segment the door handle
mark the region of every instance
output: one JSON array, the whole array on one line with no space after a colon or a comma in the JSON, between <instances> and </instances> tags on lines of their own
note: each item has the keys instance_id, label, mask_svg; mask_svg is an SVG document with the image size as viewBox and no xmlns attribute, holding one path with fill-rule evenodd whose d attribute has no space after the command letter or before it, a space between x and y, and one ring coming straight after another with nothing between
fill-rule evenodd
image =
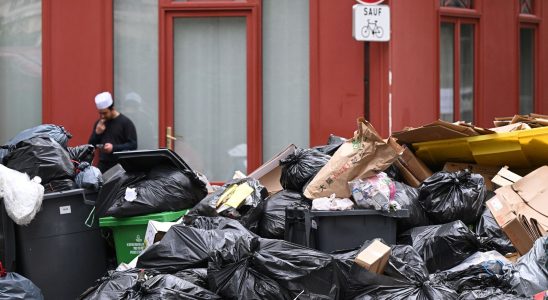
<instances>
[{"instance_id":1,"label":"door handle","mask_svg":"<svg viewBox=\"0 0 548 300\"><path fill-rule=\"evenodd\" d=\"M167 148L173 150L173 141L177 140L176 137L173 136L173 131L171 126L168 126L166 129L166 140Z\"/></svg>"}]
</instances>

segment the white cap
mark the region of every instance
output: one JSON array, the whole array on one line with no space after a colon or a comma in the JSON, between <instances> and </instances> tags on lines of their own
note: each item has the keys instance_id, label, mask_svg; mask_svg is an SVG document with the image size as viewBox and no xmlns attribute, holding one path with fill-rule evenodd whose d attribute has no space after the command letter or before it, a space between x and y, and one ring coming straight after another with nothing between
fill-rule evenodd
<instances>
[{"instance_id":1,"label":"white cap","mask_svg":"<svg viewBox=\"0 0 548 300\"><path fill-rule=\"evenodd\" d=\"M103 92L95 96L95 102L97 109L104 109L109 107L113 104L113 100L111 94L108 92Z\"/></svg>"}]
</instances>

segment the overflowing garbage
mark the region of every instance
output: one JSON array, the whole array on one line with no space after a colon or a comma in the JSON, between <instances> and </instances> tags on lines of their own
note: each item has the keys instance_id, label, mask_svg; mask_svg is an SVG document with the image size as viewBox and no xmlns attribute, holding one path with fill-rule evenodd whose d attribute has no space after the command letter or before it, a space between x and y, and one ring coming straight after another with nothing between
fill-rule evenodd
<instances>
[{"instance_id":1,"label":"overflowing garbage","mask_svg":"<svg viewBox=\"0 0 548 300\"><path fill-rule=\"evenodd\" d=\"M288 147L248 176L235 176L221 185L211 185L205 176L194 171L175 152L165 149L118 153L119 164L102 174L93 164L94 147L90 145L66 146L70 135L62 126L44 125L24 131L1 147L0 194L9 217L19 225L38 223L45 191L73 190L78 187L95 192L87 219L80 224L103 230L102 241L116 251L115 264L79 291L79 299L496 299L530 299L533 295L548 290L548 200L545 183L548 179L548 159L530 158L523 168L509 167L519 175L500 165L479 165L468 157L452 157L453 162L432 154L435 143L448 140L489 139L494 132L509 134L536 129L545 122L541 115L498 120L499 127L486 129L463 123L437 122L395 133L387 139L381 138L370 123L361 118L351 139L331 135L325 145L311 148ZM66 204L59 208L60 214L72 214ZM51 293L49 286L39 286L45 296Z\"/></svg>"}]
</instances>

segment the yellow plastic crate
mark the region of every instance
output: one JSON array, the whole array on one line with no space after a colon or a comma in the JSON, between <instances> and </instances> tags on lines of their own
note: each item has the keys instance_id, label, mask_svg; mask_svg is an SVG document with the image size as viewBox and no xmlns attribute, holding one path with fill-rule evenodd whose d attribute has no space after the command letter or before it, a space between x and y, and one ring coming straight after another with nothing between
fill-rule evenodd
<instances>
[{"instance_id":1,"label":"yellow plastic crate","mask_svg":"<svg viewBox=\"0 0 548 300\"><path fill-rule=\"evenodd\" d=\"M487 135L417 143L412 145L415 150L416 155L432 168L437 169L441 168L445 162L460 162L475 163L488 166L502 166L507 165L512 168L533 168L548 164L548 127L543 127L539 128L505 133L498 133Z\"/></svg>"}]
</instances>

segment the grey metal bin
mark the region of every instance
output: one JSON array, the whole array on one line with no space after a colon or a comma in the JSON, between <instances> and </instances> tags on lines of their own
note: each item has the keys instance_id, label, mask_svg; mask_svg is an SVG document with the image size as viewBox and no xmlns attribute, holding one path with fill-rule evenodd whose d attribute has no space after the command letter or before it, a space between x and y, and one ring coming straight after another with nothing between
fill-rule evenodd
<instances>
[{"instance_id":1,"label":"grey metal bin","mask_svg":"<svg viewBox=\"0 0 548 300\"><path fill-rule=\"evenodd\" d=\"M93 207L97 193L86 193L82 188L68 191L46 194L43 200L42 207L32 222L27 226L16 226L17 264L17 272L28 278L41 289L45 299L75 299L98 279L106 273L106 255L105 242L96 221L90 228L84 224Z\"/></svg>"}]
</instances>

